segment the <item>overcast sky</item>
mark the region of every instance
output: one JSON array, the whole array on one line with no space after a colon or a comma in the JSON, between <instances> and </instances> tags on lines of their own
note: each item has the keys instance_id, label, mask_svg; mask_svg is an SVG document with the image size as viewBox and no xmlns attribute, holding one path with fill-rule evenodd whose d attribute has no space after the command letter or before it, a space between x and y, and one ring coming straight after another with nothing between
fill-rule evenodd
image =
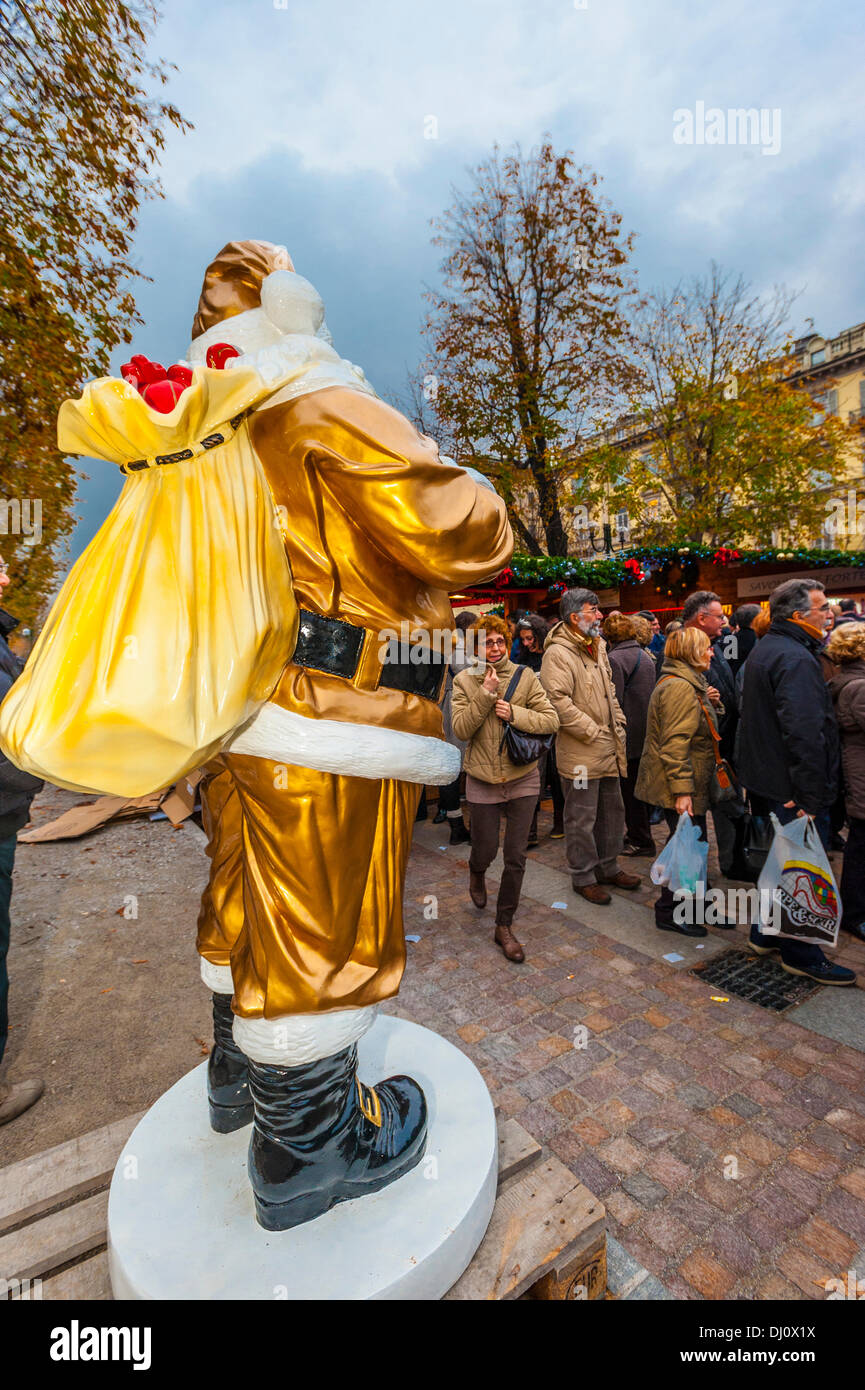
<instances>
[{"instance_id":1,"label":"overcast sky","mask_svg":"<svg viewBox=\"0 0 865 1390\"><path fill-rule=\"evenodd\" d=\"M644 288L703 272L713 258L765 289L781 282L802 292L794 308L797 331L809 315L827 336L865 318L865 271L862 264L863 27L859 7L848 0L806 5L789 0L731 0L710 7L683 0L555 0L314 0L233 0L170 0L153 51L177 66L169 95L196 127L189 135L171 133L161 167L166 198L143 209L136 245L136 262L154 282L138 289L144 324L132 347L167 364L184 354L205 266L228 239L261 238L287 244L298 271L313 281L323 296L337 350L362 366L381 394L398 395L419 357L424 284L435 282L440 253L430 244L430 222L493 144L534 146L545 132L602 176L603 190L636 236L635 262ZM780 113L779 152L765 155L760 145L676 143L674 114L702 102L707 110L752 107ZM108 463L92 463L81 487L74 555L89 541L119 491L119 473ZM438 138L425 137L434 116Z\"/></svg>"}]
</instances>

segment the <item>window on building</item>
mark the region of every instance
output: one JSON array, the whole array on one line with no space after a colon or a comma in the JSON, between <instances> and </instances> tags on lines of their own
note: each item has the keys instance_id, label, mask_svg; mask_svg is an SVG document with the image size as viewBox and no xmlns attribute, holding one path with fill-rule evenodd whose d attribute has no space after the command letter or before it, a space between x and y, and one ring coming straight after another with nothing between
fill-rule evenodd
<instances>
[{"instance_id":1,"label":"window on building","mask_svg":"<svg viewBox=\"0 0 865 1390\"><path fill-rule=\"evenodd\" d=\"M818 366L824 364L826 360L826 352L824 347L812 352L810 358L811 366Z\"/></svg>"},{"instance_id":2,"label":"window on building","mask_svg":"<svg viewBox=\"0 0 865 1390\"><path fill-rule=\"evenodd\" d=\"M827 415L838 415L838 389L830 389L819 393L815 393L813 397L814 409L812 417L812 424L820 424Z\"/></svg>"},{"instance_id":3,"label":"window on building","mask_svg":"<svg viewBox=\"0 0 865 1390\"><path fill-rule=\"evenodd\" d=\"M859 391L860 409L865 410L865 378L861 378L859 384Z\"/></svg>"}]
</instances>

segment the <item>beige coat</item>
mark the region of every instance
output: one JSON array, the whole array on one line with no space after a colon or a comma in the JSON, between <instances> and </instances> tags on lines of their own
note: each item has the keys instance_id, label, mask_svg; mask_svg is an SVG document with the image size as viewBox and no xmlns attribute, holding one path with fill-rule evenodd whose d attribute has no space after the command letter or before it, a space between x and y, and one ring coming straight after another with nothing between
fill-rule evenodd
<instances>
[{"instance_id":1,"label":"beige coat","mask_svg":"<svg viewBox=\"0 0 865 1390\"><path fill-rule=\"evenodd\" d=\"M588 779L626 774L625 718L616 698L611 668L603 639L597 638L598 656L596 661L566 622L559 622L548 634L545 644L540 679L559 718L560 726L556 741L557 768L561 775L571 778L583 771Z\"/></svg>"},{"instance_id":2,"label":"beige coat","mask_svg":"<svg viewBox=\"0 0 865 1390\"><path fill-rule=\"evenodd\" d=\"M706 694L707 684L706 676L681 659L664 659L662 676L651 697L648 713L646 738L635 789L636 796L647 803L674 810L677 796L691 795L695 815L704 815L709 808L709 788L715 764L713 741L700 702L701 698L715 727L724 711L712 706Z\"/></svg>"},{"instance_id":3,"label":"beige coat","mask_svg":"<svg viewBox=\"0 0 865 1390\"><path fill-rule=\"evenodd\" d=\"M500 749L505 726L495 712L495 704L503 695L515 671L522 669L522 676L510 699L513 714L512 723L520 731L537 735L556 733L558 719L536 675L527 667L519 668L506 657L495 665L499 680L497 693L489 692L482 687L487 666L480 664L471 666L455 677L452 694L452 727L457 737L467 741L464 766L466 772L484 783L500 784L525 776L537 766L537 762L516 766L508 757L505 748Z\"/></svg>"}]
</instances>

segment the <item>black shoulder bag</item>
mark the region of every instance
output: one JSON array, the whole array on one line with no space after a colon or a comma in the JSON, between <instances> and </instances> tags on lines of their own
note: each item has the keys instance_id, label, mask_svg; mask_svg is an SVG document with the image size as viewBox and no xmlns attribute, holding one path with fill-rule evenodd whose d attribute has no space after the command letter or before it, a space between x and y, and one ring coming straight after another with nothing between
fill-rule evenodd
<instances>
[{"instance_id":1,"label":"black shoulder bag","mask_svg":"<svg viewBox=\"0 0 865 1390\"><path fill-rule=\"evenodd\" d=\"M523 766L536 761L552 746L554 735L535 735L517 730L512 723L506 723L504 731L499 747L499 754L505 748L510 761L517 766ZM501 699L509 703L522 676L523 667L519 667L511 679L505 692Z\"/></svg>"}]
</instances>

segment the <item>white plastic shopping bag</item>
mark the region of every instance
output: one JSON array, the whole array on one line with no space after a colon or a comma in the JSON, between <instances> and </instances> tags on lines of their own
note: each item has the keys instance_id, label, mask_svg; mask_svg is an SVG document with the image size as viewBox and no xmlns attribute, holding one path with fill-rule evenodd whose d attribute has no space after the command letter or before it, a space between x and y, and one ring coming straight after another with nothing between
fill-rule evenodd
<instances>
[{"instance_id":1,"label":"white plastic shopping bag","mask_svg":"<svg viewBox=\"0 0 865 1390\"><path fill-rule=\"evenodd\" d=\"M840 897L830 864L813 819L809 817L798 817L784 826L771 814L774 837L759 879L761 931L822 946L836 947L841 915Z\"/></svg>"},{"instance_id":2,"label":"white plastic shopping bag","mask_svg":"<svg viewBox=\"0 0 865 1390\"><path fill-rule=\"evenodd\" d=\"M693 894L697 894L697 884L706 882L708 843L700 838L699 829L688 814L683 813L680 817L675 831L651 867L650 874L651 879L657 886L668 887L671 891L684 890Z\"/></svg>"}]
</instances>

